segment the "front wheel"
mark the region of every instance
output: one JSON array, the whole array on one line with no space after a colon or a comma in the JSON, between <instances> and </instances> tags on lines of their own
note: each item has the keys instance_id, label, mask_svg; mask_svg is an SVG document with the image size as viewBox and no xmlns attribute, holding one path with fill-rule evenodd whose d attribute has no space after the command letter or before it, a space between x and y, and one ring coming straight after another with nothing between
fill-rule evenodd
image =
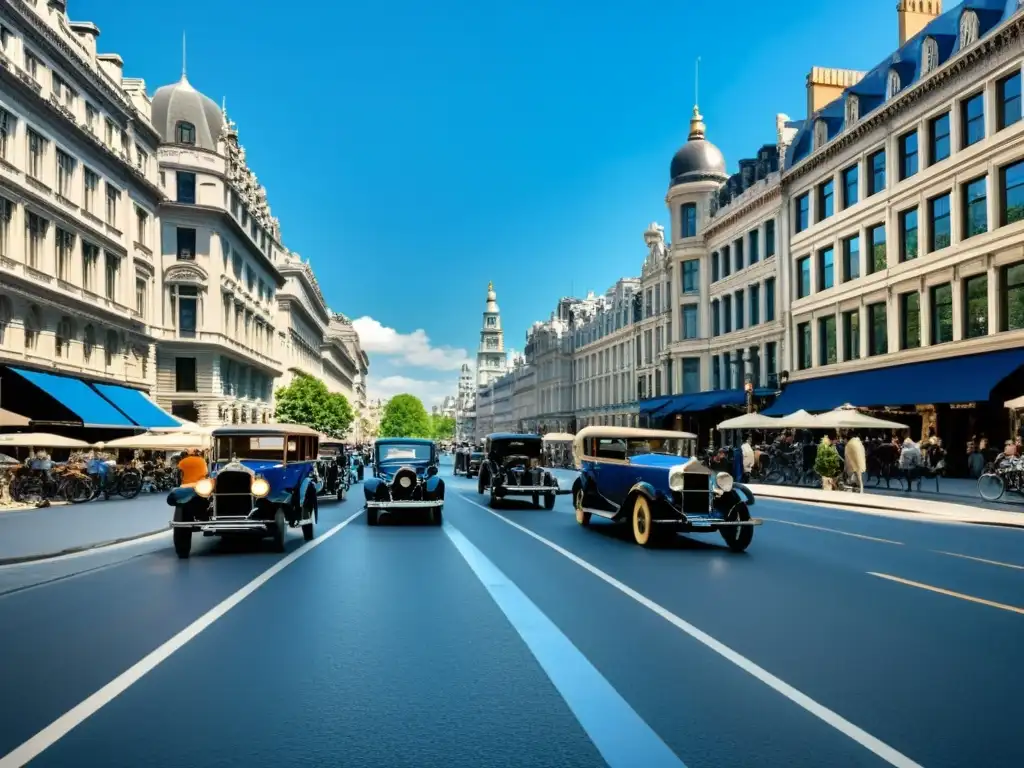
<instances>
[{"instance_id":1,"label":"front wheel","mask_svg":"<svg viewBox=\"0 0 1024 768\"><path fill-rule=\"evenodd\" d=\"M544 508L547 510L551 510L554 508L556 500L556 493L546 493L544 499Z\"/></svg>"},{"instance_id":2,"label":"front wheel","mask_svg":"<svg viewBox=\"0 0 1024 768\"><path fill-rule=\"evenodd\" d=\"M584 492L582 486L577 483L573 491L573 501L577 523L585 528L590 525L592 515L584 509Z\"/></svg>"},{"instance_id":3,"label":"front wheel","mask_svg":"<svg viewBox=\"0 0 1024 768\"><path fill-rule=\"evenodd\" d=\"M308 511L310 522L306 523L302 525L302 531L304 539L306 542L313 540L315 533L315 522L317 521L318 513L318 503L314 495L313 500L312 509Z\"/></svg>"},{"instance_id":4,"label":"front wheel","mask_svg":"<svg viewBox=\"0 0 1024 768\"><path fill-rule=\"evenodd\" d=\"M275 514L274 521L271 527L271 533L274 549L278 552L285 552L285 542L287 526L287 519L283 508L278 508Z\"/></svg>"},{"instance_id":5,"label":"front wheel","mask_svg":"<svg viewBox=\"0 0 1024 768\"><path fill-rule=\"evenodd\" d=\"M720 528L719 530L729 549L734 552L744 552L752 542L754 531L753 526L746 525L742 526L731 526ZM726 519L732 522L748 522L751 518L746 504L740 501L730 512Z\"/></svg>"},{"instance_id":6,"label":"front wheel","mask_svg":"<svg viewBox=\"0 0 1024 768\"><path fill-rule=\"evenodd\" d=\"M979 477L977 486L979 495L987 501L993 502L998 500L1005 494L1005 482L1002 476L992 472L988 472Z\"/></svg>"},{"instance_id":7,"label":"front wheel","mask_svg":"<svg viewBox=\"0 0 1024 768\"><path fill-rule=\"evenodd\" d=\"M632 526L634 541L641 546L647 548L652 547L656 540L654 523L649 501L645 496L637 495L634 501L632 515Z\"/></svg>"},{"instance_id":8,"label":"front wheel","mask_svg":"<svg viewBox=\"0 0 1024 768\"><path fill-rule=\"evenodd\" d=\"M179 528L175 527L173 531L173 540L175 552L180 559L188 559L190 555L192 536L192 531L187 528Z\"/></svg>"},{"instance_id":9,"label":"front wheel","mask_svg":"<svg viewBox=\"0 0 1024 768\"><path fill-rule=\"evenodd\" d=\"M441 526L443 523L443 507L439 506L431 510L431 523L436 526Z\"/></svg>"},{"instance_id":10,"label":"front wheel","mask_svg":"<svg viewBox=\"0 0 1024 768\"><path fill-rule=\"evenodd\" d=\"M118 484L118 494L124 498L130 500L136 498L139 494L142 488L142 476L136 471L130 470L125 472L121 477Z\"/></svg>"}]
</instances>

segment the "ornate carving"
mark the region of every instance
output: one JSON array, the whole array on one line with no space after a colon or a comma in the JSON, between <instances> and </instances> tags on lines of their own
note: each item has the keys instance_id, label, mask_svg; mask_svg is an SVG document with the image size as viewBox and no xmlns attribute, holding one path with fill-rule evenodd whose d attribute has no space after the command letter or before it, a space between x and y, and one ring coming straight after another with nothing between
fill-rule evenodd
<instances>
[{"instance_id":1,"label":"ornate carving","mask_svg":"<svg viewBox=\"0 0 1024 768\"><path fill-rule=\"evenodd\" d=\"M225 110L222 130L220 138L224 141L227 160L227 178L229 184L239 196L252 218L271 233L275 240L281 241L279 220L272 216L265 188L260 185L254 172L248 167L245 148L238 142L238 132L235 123L228 118Z\"/></svg>"},{"instance_id":2,"label":"ornate carving","mask_svg":"<svg viewBox=\"0 0 1024 768\"><path fill-rule=\"evenodd\" d=\"M165 270L164 280L168 283L183 283L206 286L208 279L207 273L200 266L190 263L174 263Z\"/></svg>"}]
</instances>

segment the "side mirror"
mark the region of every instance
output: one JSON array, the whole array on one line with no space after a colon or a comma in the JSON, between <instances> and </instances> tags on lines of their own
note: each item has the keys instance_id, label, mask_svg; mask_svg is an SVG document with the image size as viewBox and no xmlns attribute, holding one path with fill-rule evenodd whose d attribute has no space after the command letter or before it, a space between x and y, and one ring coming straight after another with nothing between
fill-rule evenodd
<instances>
[{"instance_id":1,"label":"side mirror","mask_svg":"<svg viewBox=\"0 0 1024 768\"><path fill-rule=\"evenodd\" d=\"M434 476L438 474L438 467L435 465L431 465L426 472L427 476Z\"/></svg>"}]
</instances>

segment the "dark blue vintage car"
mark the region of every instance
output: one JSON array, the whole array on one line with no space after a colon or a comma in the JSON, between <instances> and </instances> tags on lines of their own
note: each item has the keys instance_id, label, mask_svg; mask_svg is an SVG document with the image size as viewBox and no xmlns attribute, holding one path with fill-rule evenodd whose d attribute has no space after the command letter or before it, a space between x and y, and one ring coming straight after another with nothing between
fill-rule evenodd
<instances>
[{"instance_id":1,"label":"dark blue vintage car","mask_svg":"<svg viewBox=\"0 0 1024 768\"><path fill-rule=\"evenodd\" d=\"M644 547L654 546L679 532L690 533L719 532L731 550L741 552L748 548L753 538L753 529L763 521L750 517L749 506L755 502L752 492L726 472L714 473L694 458L697 437L689 433L621 427L586 427L576 435L573 446L575 464L581 475L572 488L577 523L587 527L593 515L631 525L634 541Z\"/></svg>"},{"instance_id":2,"label":"dark blue vintage car","mask_svg":"<svg viewBox=\"0 0 1024 768\"><path fill-rule=\"evenodd\" d=\"M178 487L168 495L167 501L175 510L171 524L176 553L182 560L189 557L193 532L201 532L206 536L237 534L252 534L272 537L276 550L284 552L286 532L289 527L301 527L305 540L312 540L318 513L317 493L321 483L315 471L319 433L305 426L286 424L242 425L216 428L212 434L214 462L209 476L190 486Z\"/></svg>"},{"instance_id":3,"label":"dark blue vintage car","mask_svg":"<svg viewBox=\"0 0 1024 768\"><path fill-rule=\"evenodd\" d=\"M553 509L557 495L569 492L559 490L558 481L549 470L543 467L543 440L538 434L496 433L486 436L483 461L480 466L478 484L478 494L489 493L489 505L495 508L502 499L515 496L526 496L531 498L535 507L540 507L542 498L545 509Z\"/></svg>"},{"instance_id":4,"label":"dark blue vintage car","mask_svg":"<svg viewBox=\"0 0 1024 768\"><path fill-rule=\"evenodd\" d=\"M432 524L441 525L445 490L443 481L438 475L438 450L433 440L416 438L383 438L377 440L374 445L373 476L365 480L363 485L366 502L367 525L377 525L381 513L389 514L428 511Z\"/></svg>"}]
</instances>

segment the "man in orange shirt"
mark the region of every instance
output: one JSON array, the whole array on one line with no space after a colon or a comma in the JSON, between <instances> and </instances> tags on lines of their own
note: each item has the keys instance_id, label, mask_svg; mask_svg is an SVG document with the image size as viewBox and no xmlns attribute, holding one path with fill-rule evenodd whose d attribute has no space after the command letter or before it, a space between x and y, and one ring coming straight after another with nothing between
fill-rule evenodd
<instances>
[{"instance_id":1,"label":"man in orange shirt","mask_svg":"<svg viewBox=\"0 0 1024 768\"><path fill-rule=\"evenodd\" d=\"M200 480L208 477L208 466L200 451L195 449L188 451L186 456L179 461L178 468L181 474L181 478L180 482L182 487L192 487Z\"/></svg>"}]
</instances>

